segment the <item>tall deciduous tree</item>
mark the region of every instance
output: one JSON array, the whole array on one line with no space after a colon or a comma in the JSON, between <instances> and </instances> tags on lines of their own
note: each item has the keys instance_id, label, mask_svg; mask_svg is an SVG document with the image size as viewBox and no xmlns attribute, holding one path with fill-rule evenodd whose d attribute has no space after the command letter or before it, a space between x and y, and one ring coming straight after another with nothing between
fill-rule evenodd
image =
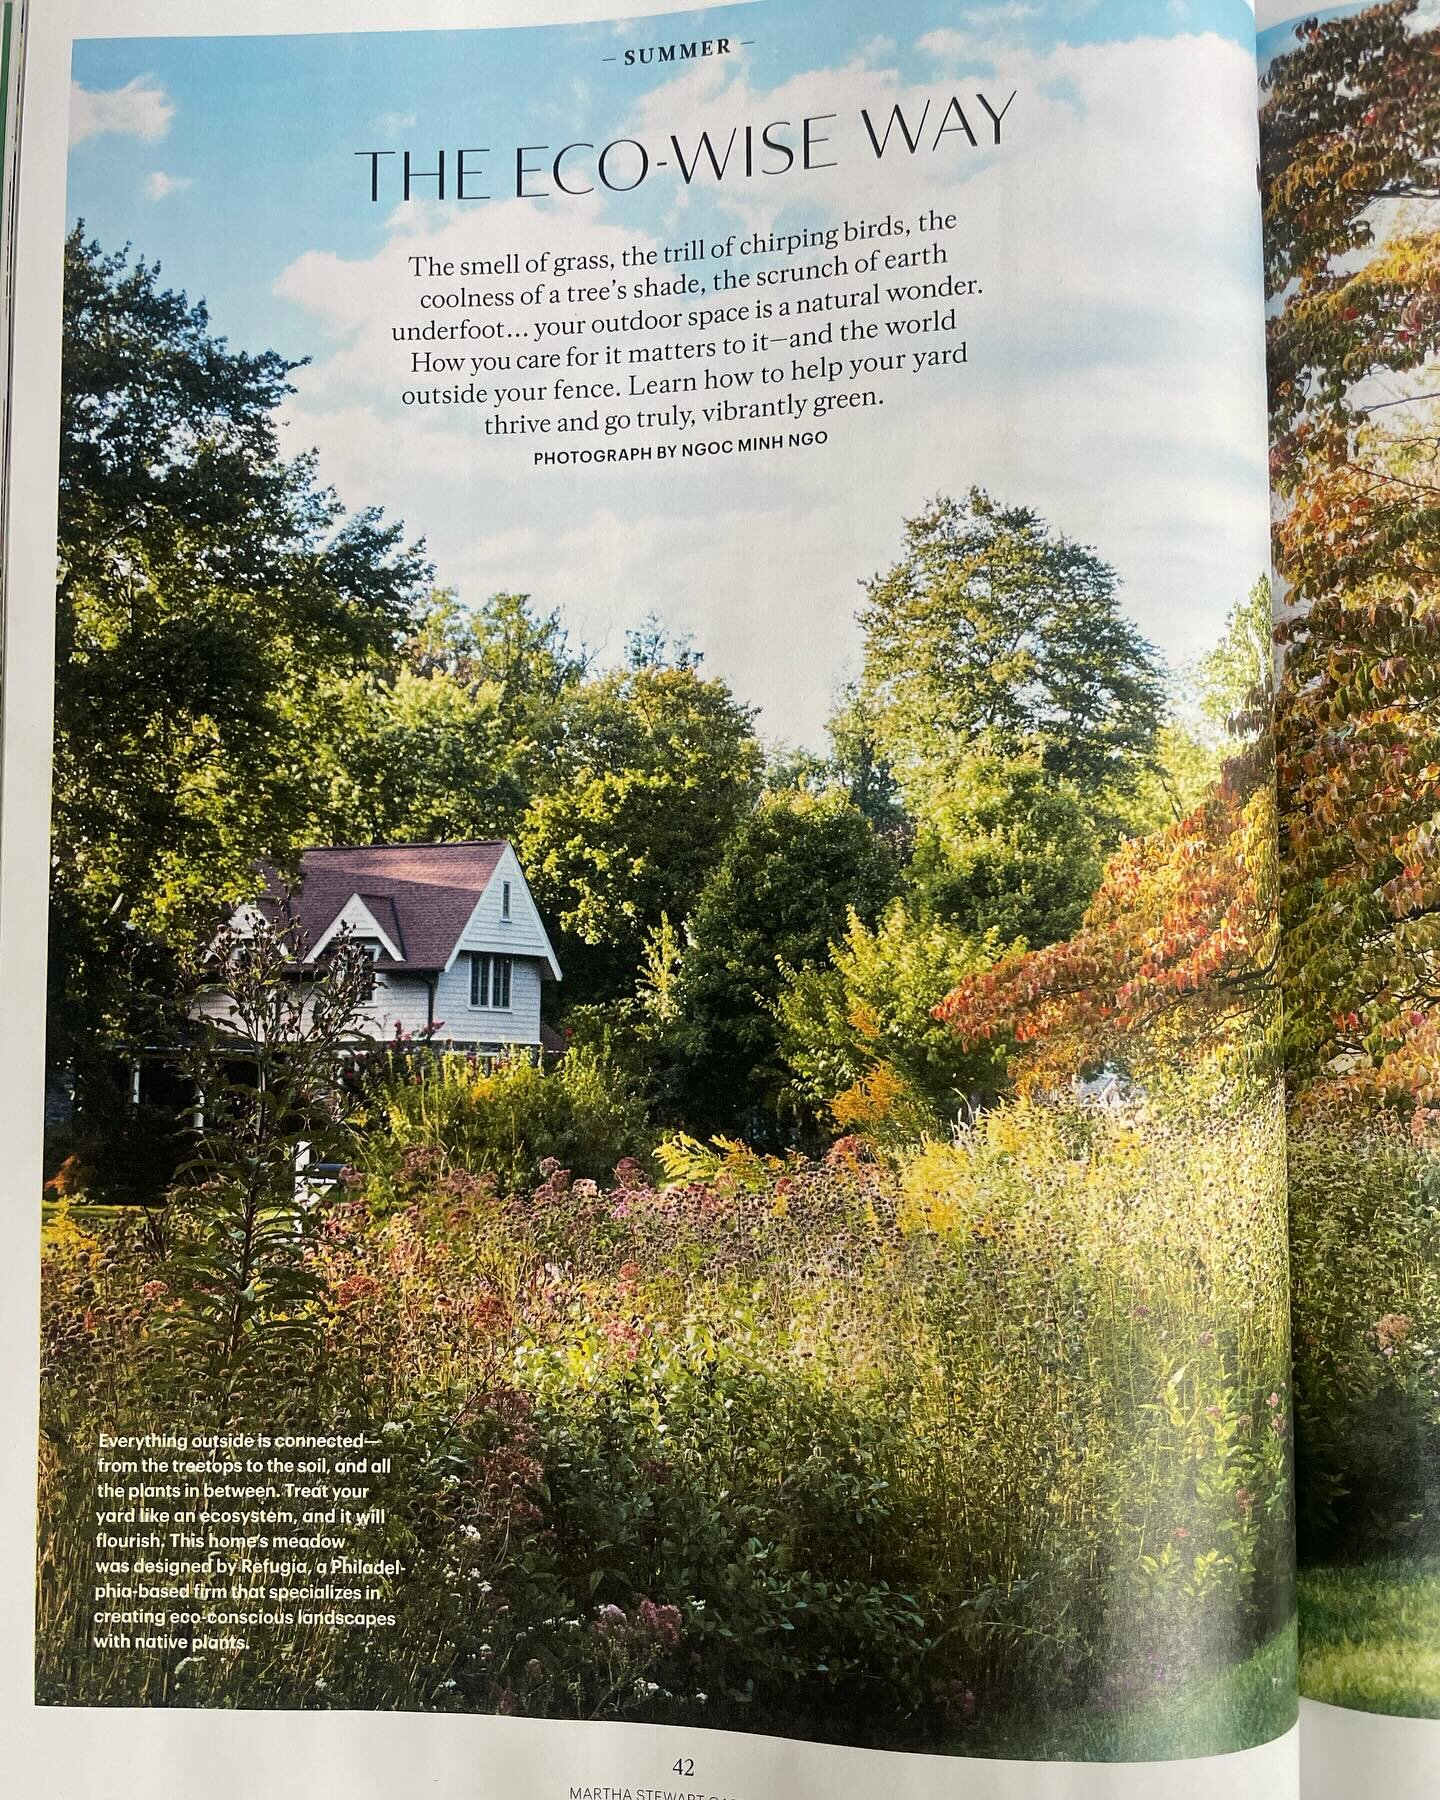
<instances>
[{"instance_id":1,"label":"tall deciduous tree","mask_svg":"<svg viewBox=\"0 0 1440 1800\"><path fill-rule=\"evenodd\" d=\"M403 649L401 665L368 671L328 685L334 726L316 746L318 783L323 787L323 835L340 843L516 837L532 795L550 782L562 736L565 702L586 674L586 658L571 648L557 612L540 613L525 595L498 594L471 611L451 591L434 593Z\"/></svg>"},{"instance_id":2,"label":"tall deciduous tree","mask_svg":"<svg viewBox=\"0 0 1440 1800\"><path fill-rule=\"evenodd\" d=\"M1274 1075L1276 978L1279 953L1275 795L1270 729L1274 694L1268 581L1262 581L1233 609L1220 642L1199 667L1197 708L1231 750L1200 800L1166 825L1125 842L1106 863L1102 880L1074 930L1044 947L1015 951L960 981L935 1011L967 1047L1017 1045L1016 1071L1024 1084L1061 1080L1108 1062L1155 1074L1220 1054L1231 1072L1248 1065Z\"/></svg>"},{"instance_id":3,"label":"tall deciduous tree","mask_svg":"<svg viewBox=\"0 0 1440 1800\"><path fill-rule=\"evenodd\" d=\"M762 760L749 709L737 702L723 681L706 678L688 654L678 665L643 660L578 686L565 699L552 763L542 789L531 798L521 833L522 856L538 899L562 935L568 999L579 1001L611 997L631 991L648 936L667 914L683 918L717 864L737 823L749 809L759 788Z\"/></svg>"},{"instance_id":4,"label":"tall deciduous tree","mask_svg":"<svg viewBox=\"0 0 1440 1800\"><path fill-rule=\"evenodd\" d=\"M1033 947L1055 942L1077 927L1103 867L1102 834L1076 782L1048 773L1039 749L1023 754L1002 754L985 741L954 766L946 783L929 798L918 832L910 875L917 910L974 937L990 935L1007 944L1018 939Z\"/></svg>"},{"instance_id":5,"label":"tall deciduous tree","mask_svg":"<svg viewBox=\"0 0 1440 1800\"><path fill-rule=\"evenodd\" d=\"M1232 760L1214 793L1191 814L1160 832L1125 843L1110 861L1098 891L1074 935L1036 951L1015 953L959 984L936 1011L966 1046L1018 1044L1024 1052L1020 1078L1029 1084L1064 1079L1112 1060L1136 1070L1159 1053L1160 1066L1177 1066L1217 1051L1243 1059L1265 1053L1278 945L1274 890L1275 818L1268 757L1262 751Z\"/></svg>"},{"instance_id":6,"label":"tall deciduous tree","mask_svg":"<svg viewBox=\"0 0 1440 1800\"><path fill-rule=\"evenodd\" d=\"M1440 343L1440 260L1435 232L1407 230L1395 209L1408 201L1440 199L1440 89L1434 67L1440 32L1420 26L1418 0L1396 0L1346 17L1302 22L1293 49L1274 58L1265 75L1261 129L1265 256L1268 293L1285 301L1268 323L1268 354L1275 453L1282 482L1291 460L1336 431L1329 447L1344 450L1346 434L1380 401L1395 398L1362 390L1366 377L1418 371Z\"/></svg>"},{"instance_id":7,"label":"tall deciduous tree","mask_svg":"<svg viewBox=\"0 0 1440 1800\"><path fill-rule=\"evenodd\" d=\"M852 915L870 923L893 894L897 877L892 855L857 808L836 791L822 795L771 793L738 826L690 912L676 980L676 1019L667 1036L680 1057L677 1079L681 1115L693 1131L737 1130L746 1135L772 1135L786 1075L780 1056L775 1006L787 971L823 965Z\"/></svg>"},{"instance_id":8,"label":"tall deciduous tree","mask_svg":"<svg viewBox=\"0 0 1440 1800\"><path fill-rule=\"evenodd\" d=\"M1038 753L1048 774L1069 781L1097 805L1107 791L1126 792L1153 751L1165 696L1154 652L1119 610L1115 573L1094 552L1052 532L1031 508L1002 506L977 488L961 502L942 497L905 525L905 554L888 572L869 583L859 617L864 635L863 698L879 752L888 761L913 813L920 816L982 741L999 754Z\"/></svg>"},{"instance_id":9,"label":"tall deciduous tree","mask_svg":"<svg viewBox=\"0 0 1440 1800\"><path fill-rule=\"evenodd\" d=\"M1433 368L1440 341L1440 235L1410 203L1440 198L1440 35L1411 0L1333 20L1307 20L1267 73L1262 131L1268 286L1275 308L1269 327L1273 483L1284 501L1275 526L1275 556L1291 613L1280 628L1287 662L1278 715L1277 753L1285 853L1284 913L1288 1035L1294 1079L1405 1102L1440 1098L1440 986L1433 977L1440 936L1440 702L1433 674L1440 592L1440 469L1437 465Z\"/></svg>"},{"instance_id":10,"label":"tall deciduous tree","mask_svg":"<svg viewBox=\"0 0 1440 1800\"><path fill-rule=\"evenodd\" d=\"M314 677L362 670L391 657L408 628L427 573L422 557L373 511L346 515L334 495L317 486L313 459L282 457L275 419L295 365L272 351L251 356L214 334L205 308L164 287L158 266L103 252L77 225L66 243L61 428L54 813L52 1053L67 1062L88 1044L148 1031L146 966L211 925L220 899L245 884L253 858L297 848L315 811L311 742L325 721L312 699Z\"/></svg>"}]
</instances>

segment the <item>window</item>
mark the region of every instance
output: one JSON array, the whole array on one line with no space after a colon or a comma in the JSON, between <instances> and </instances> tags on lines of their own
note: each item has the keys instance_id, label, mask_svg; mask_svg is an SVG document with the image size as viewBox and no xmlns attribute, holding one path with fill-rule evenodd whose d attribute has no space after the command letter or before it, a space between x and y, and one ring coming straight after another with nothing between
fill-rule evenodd
<instances>
[{"instance_id":1,"label":"window","mask_svg":"<svg viewBox=\"0 0 1440 1800\"><path fill-rule=\"evenodd\" d=\"M471 953L470 1005L477 1008L508 1009L511 1004L512 972L513 957L507 955L484 953Z\"/></svg>"},{"instance_id":2,"label":"window","mask_svg":"<svg viewBox=\"0 0 1440 1800\"><path fill-rule=\"evenodd\" d=\"M502 919L508 922L511 918L511 882L507 880L502 885Z\"/></svg>"}]
</instances>

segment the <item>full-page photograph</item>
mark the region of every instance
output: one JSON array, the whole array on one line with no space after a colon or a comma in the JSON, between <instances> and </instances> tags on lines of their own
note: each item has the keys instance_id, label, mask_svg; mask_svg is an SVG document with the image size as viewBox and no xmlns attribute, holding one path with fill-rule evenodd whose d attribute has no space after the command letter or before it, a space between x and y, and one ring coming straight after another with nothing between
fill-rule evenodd
<instances>
[{"instance_id":1,"label":"full-page photograph","mask_svg":"<svg viewBox=\"0 0 1440 1800\"><path fill-rule=\"evenodd\" d=\"M1259 33L1268 364L1280 701L1277 715L1289 1179L1294 1305L1301 1693L1328 1706L1399 1719L1440 1719L1440 1420L1435 1037L1436 784L1440 768L1435 596L1436 473L1434 284L1440 107L1440 19L1406 0L1275 24ZM1344 1743L1348 1722L1331 1717L1320 1729Z\"/></svg>"},{"instance_id":2,"label":"full-page photograph","mask_svg":"<svg viewBox=\"0 0 1440 1800\"><path fill-rule=\"evenodd\" d=\"M21 19L8 466L0 974L14 1075L3 1098L15 1248L7 1274L5 1716L26 1795L214 1792L750 1800L809 1795L1246 1797L1428 1792L1440 1766L1440 1244L1435 1126L1434 372L1440 25L1417 0L1271 23L1239 0L587 5L255 5L225 18L185 0L62 1Z\"/></svg>"}]
</instances>

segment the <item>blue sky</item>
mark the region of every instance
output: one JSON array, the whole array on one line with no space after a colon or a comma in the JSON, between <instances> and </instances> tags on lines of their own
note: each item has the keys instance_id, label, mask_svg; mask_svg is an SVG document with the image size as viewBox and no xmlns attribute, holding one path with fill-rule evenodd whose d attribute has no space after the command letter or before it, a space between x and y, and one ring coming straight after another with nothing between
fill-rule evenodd
<instances>
[{"instance_id":1,"label":"blue sky","mask_svg":"<svg viewBox=\"0 0 1440 1800\"><path fill-rule=\"evenodd\" d=\"M989 5L940 0L760 0L759 4L612 24L491 31L84 41L76 46L69 208L109 248L128 241L209 310L232 343L313 358L288 422L350 504L380 502L427 538L444 577L474 600L494 586L519 586L562 608L603 653L648 609L693 634L777 734L815 741L831 687L853 669L855 581L890 560L903 516L936 490L984 482L1008 499L1025 500L1118 564L1131 610L1175 661L1204 649L1262 554L1254 523L1257 445L1243 391L1254 370L1216 372L1243 321L1259 258L1243 144L1216 146L1216 117L1237 121L1235 81L1255 39L1244 0L1001 0ZM657 240L745 220L772 228L946 195L959 207L992 299L975 313L981 365L944 380L883 420L893 439L835 448L818 462L718 467L706 477L577 475L561 490L486 454L462 422L403 419L381 364L387 322L405 297L391 277L404 250L432 241L484 252L512 233L625 233ZM923 94L1008 92L1021 89L1012 139L893 192L792 181L759 204L729 191L681 196L673 176L655 178L632 200L573 207L408 209L370 204L362 149L558 144L727 119L741 122ZM638 69L610 60L630 45L725 35L753 43L723 64ZM1128 502L1103 478L1134 470ZM1216 522L1234 512L1233 543L1216 541ZM567 533L554 534L556 491L563 491ZM744 564L731 550L737 532L749 534Z\"/></svg>"},{"instance_id":2,"label":"blue sky","mask_svg":"<svg viewBox=\"0 0 1440 1800\"><path fill-rule=\"evenodd\" d=\"M1257 57L1262 74L1276 56L1295 46L1294 28L1301 20L1314 17L1322 21L1345 17L1365 10L1371 0L1361 0L1361 3L1306 12L1300 11L1257 33Z\"/></svg>"},{"instance_id":3,"label":"blue sky","mask_svg":"<svg viewBox=\"0 0 1440 1800\"><path fill-rule=\"evenodd\" d=\"M204 293L223 329L245 347L279 346L306 333L307 323L273 288L274 274L320 239L342 256L368 255L384 237L384 209L364 204L364 166L353 150L400 145L516 144L609 133L641 92L674 73L602 62L618 48L615 26L485 31L82 41L74 49L73 78L87 89L109 90L148 80L162 86L175 110L162 144L105 132L73 146L69 205L107 244L132 239L148 258L160 258L177 283ZM957 7L952 0L921 0L906 7L906 39L895 38L887 59L909 80L922 81L934 71L917 45L930 31L954 30L957 17L977 39L993 38L966 64L979 74L1002 73L1007 48L1106 43L1206 29L1250 42L1249 12L1234 0L1194 0L1158 7L1143 0L1088 5L1085 0L998 0ZM628 23L618 44L726 34L754 40L749 59L757 85L776 86L799 69L852 56L888 33L876 24L894 11L863 0L790 5L759 3ZM184 185L154 200L145 184L158 171Z\"/></svg>"},{"instance_id":4,"label":"blue sky","mask_svg":"<svg viewBox=\"0 0 1440 1800\"><path fill-rule=\"evenodd\" d=\"M1276 56L1295 46L1294 28L1302 20L1314 18L1322 22L1351 16L1371 9L1378 0L1354 0L1354 3L1320 9L1298 10L1257 33L1257 53L1262 73ZM1436 0L1423 0L1412 19L1412 27L1432 29L1436 22Z\"/></svg>"}]
</instances>

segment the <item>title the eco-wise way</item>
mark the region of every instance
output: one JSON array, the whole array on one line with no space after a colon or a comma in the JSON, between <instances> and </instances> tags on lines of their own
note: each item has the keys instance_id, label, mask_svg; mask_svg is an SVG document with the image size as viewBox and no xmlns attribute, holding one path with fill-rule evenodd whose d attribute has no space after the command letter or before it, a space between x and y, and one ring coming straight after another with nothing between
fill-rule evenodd
<instances>
[{"instance_id":1,"label":"title the eco-wise way","mask_svg":"<svg viewBox=\"0 0 1440 1800\"><path fill-rule=\"evenodd\" d=\"M367 165L371 201L482 201L497 198L503 181L505 196L523 199L578 198L603 190L632 193L661 170L674 170L685 184L750 180L839 167L848 143L878 159L935 155L953 147L995 147L1002 143L1002 125L1017 95L1014 90L998 108L985 93L975 92L968 108L959 95L926 100L922 108L892 105L887 115L862 106L848 131L836 112L733 126L729 132L705 130L685 141L675 132L655 147L636 137L617 137L603 144L576 140L556 149L546 144L521 145L499 154L487 146L424 151L367 148L353 153Z\"/></svg>"}]
</instances>

